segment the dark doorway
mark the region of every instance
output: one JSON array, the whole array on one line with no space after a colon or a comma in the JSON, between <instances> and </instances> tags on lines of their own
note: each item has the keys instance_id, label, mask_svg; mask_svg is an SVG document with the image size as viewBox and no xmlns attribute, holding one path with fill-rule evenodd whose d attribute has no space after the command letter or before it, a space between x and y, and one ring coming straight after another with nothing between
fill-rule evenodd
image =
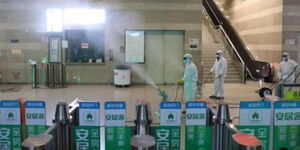
<instances>
[{"instance_id":1,"label":"dark doorway","mask_svg":"<svg viewBox=\"0 0 300 150\"><path fill-rule=\"evenodd\" d=\"M68 41L67 58L67 62L72 63L86 63L90 62L90 61L94 63L98 60L101 60L101 62L104 62L104 31L102 30L66 30L66 40Z\"/></svg>"}]
</instances>

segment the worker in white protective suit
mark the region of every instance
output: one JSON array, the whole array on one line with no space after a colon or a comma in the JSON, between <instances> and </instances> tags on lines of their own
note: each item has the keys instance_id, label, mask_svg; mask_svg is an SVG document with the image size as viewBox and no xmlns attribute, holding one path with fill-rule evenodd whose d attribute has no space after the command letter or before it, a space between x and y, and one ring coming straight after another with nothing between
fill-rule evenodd
<instances>
[{"instance_id":1,"label":"worker in white protective suit","mask_svg":"<svg viewBox=\"0 0 300 150\"><path fill-rule=\"evenodd\" d=\"M284 52L282 56L282 61L279 65L278 75L279 79L282 79L281 83L284 84L290 84L294 83L295 77L295 73L292 74L292 73L297 65L297 63L293 60L288 57L290 56L288 52Z\"/></svg>"},{"instance_id":2,"label":"worker in white protective suit","mask_svg":"<svg viewBox=\"0 0 300 150\"><path fill-rule=\"evenodd\" d=\"M224 99L224 81L227 74L227 61L223 56L223 51L221 50L217 50L216 56L216 60L213 66L210 71L210 74L213 73L215 74L215 79L214 84L213 95L212 95L208 98L217 99Z\"/></svg>"},{"instance_id":3,"label":"worker in white protective suit","mask_svg":"<svg viewBox=\"0 0 300 150\"><path fill-rule=\"evenodd\" d=\"M197 88L198 74L198 70L196 66L192 61L192 55L190 54L185 54L183 58L183 61L185 65L184 77L180 80L177 80L177 83L180 85L184 85L185 100L188 101L194 101L195 99L195 95Z\"/></svg>"}]
</instances>

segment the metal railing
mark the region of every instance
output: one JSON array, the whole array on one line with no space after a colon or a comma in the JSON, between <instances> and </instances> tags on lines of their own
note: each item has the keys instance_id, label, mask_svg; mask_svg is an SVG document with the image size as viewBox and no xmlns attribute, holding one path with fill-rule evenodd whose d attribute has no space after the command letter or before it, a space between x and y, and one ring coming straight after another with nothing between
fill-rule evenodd
<instances>
[{"instance_id":1,"label":"metal railing","mask_svg":"<svg viewBox=\"0 0 300 150\"><path fill-rule=\"evenodd\" d=\"M211 19L214 26L220 28L220 29L234 50L234 52L242 63L245 65L248 72L251 77L256 80L261 79L266 77L270 77L271 73L271 67L269 63L265 62L258 61L254 58L249 50L230 23L223 13L216 4L213 0L203 0L202 2L203 6L207 12L207 13Z\"/></svg>"},{"instance_id":2,"label":"metal railing","mask_svg":"<svg viewBox=\"0 0 300 150\"><path fill-rule=\"evenodd\" d=\"M233 64L239 73L241 81L241 83L245 83L246 79L246 69L244 64L240 62L239 58L237 56L234 52L234 50L226 37L223 33L220 28L213 27L213 25L212 21L208 15L205 9L203 9L204 21L208 28L208 32L210 32L213 37L215 42L222 42L223 47L224 45L225 55L226 55L230 57L230 60L227 62Z\"/></svg>"}]
</instances>

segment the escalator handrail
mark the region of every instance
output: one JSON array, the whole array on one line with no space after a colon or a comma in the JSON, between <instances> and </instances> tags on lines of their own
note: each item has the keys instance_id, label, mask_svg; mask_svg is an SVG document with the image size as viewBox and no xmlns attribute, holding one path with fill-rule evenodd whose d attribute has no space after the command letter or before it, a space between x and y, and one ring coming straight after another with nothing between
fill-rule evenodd
<instances>
[{"instance_id":1,"label":"escalator handrail","mask_svg":"<svg viewBox=\"0 0 300 150\"><path fill-rule=\"evenodd\" d=\"M213 15L214 15L216 20L217 20L218 24L217 26L219 26L225 35L226 37L230 42L231 44L232 42L225 30L222 24L225 23L222 21L227 21L227 19L219 20L219 17L216 15L215 11L211 11ZM251 59L255 61L255 59L252 55L247 47L245 46L243 41L238 37L240 36L236 36L237 40L242 44L244 48L251 58ZM234 33L235 34L237 35L237 33L235 29L233 27L232 30ZM213 9L211 6L211 4L206 6L210 8L210 10L214 10ZM203 0L204 3L205 1L208 5L209 2L207 0ZM220 16L224 18L226 18L222 15L221 15L222 13L220 11ZM230 24L228 21L227 24ZM234 48L236 49L235 46ZM213 2L212 4L214 4ZM215 22L214 20L213 22Z\"/></svg>"},{"instance_id":2,"label":"escalator handrail","mask_svg":"<svg viewBox=\"0 0 300 150\"><path fill-rule=\"evenodd\" d=\"M246 64L245 63L240 55L237 50L231 39L226 32L226 31L223 26L225 20L226 21L224 18L225 18L220 11L215 3L211 0L210 1L208 0L203 0L203 1L206 5L206 6L210 8L210 12L214 15L215 20L217 20L218 24L215 24L215 25L220 27L222 31L225 35L228 40L232 45L234 49L237 53L238 56L242 62L242 63ZM244 47L246 47L238 36L236 37L237 39L235 40L239 41L240 45L241 43L243 47L245 50L249 50ZM251 56L250 57L253 62L253 56L246 51L249 55L247 56ZM216 12L217 11L219 11L219 15L217 15ZM213 7L211 6L215 6L216 9L211 8ZM220 20L220 18L221 17L224 19L222 20ZM220 17L219 17L217 16L221 16ZM214 11L212 10L216 10ZM227 23L229 22L225 22ZM212 3L209 3L210 2ZM233 30L234 32L234 29Z\"/></svg>"},{"instance_id":3,"label":"escalator handrail","mask_svg":"<svg viewBox=\"0 0 300 150\"><path fill-rule=\"evenodd\" d=\"M231 39L228 36L225 29L224 30L223 24L225 20L226 22L226 24L230 25L231 27L231 25L227 19L226 20L223 14L222 16L222 14L219 10L220 14L220 15L223 19L224 20L219 20L219 16L218 18L214 11L212 11L212 12L216 18L216 20L220 21L219 22L219 26L220 24L221 29L229 41L232 43ZM237 35L236 38L244 48L251 58L251 59L255 61L255 59L251 53L248 48L241 39L238 35L238 32L233 28L231 28L233 33ZM209 5L208 4L208 8L209 6L212 10L211 5ZM216 4L215 6L217 6Z\"/></svg>"},{"instance_id":4,"label":"escalator handrail","mask_svg":"<svg viewBox=\"0 0 300 150\"><path fill-rule=\"evenodd\" d=\"M242 59L234 45L224 30L222 26L220 26L220 27L222 31L225 35L226 39L228 39L228 41L232 47L235 52L235 55L236 53L238 58L241 62L241 63L245 65L245 63L243 59ZM252 77L250 78L256 79L254 78L256 77L252 76L251 72L249 75ZM251 71L246 67L247 72L249 72ZM251 57L253 55L249 54L249 56L253 59L253 57Z\"/></svg>"},{"instance_id":5,"label":"escalator handrail","mask_svg":"<svg viewBox=\"0 0 300 150\"><path fill-rule=\"evenodd\" d=\"M270 66L269 63L256 61L255 59L239 36L235 30L224 16L223 14L213 0L203 0L203 5L205 8L212 21L215 26L216 27L220 27L221 30L224 35L225 36L232 47L235 53L238 57L241 62L245 65L247 70L252 78L255 79L260 79L267 76L262 74L262 69L268 70ZM270 72L270 71L266 72L269 76Z\"/></svg>"}]
</instances>

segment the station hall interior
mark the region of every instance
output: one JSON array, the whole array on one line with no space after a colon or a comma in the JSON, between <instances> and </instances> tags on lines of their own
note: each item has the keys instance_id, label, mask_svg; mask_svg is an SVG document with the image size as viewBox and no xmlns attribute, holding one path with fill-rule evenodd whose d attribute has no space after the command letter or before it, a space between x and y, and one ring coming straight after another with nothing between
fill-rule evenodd
<instances>
[{"instance_id":1,"label":"station hall interior","mask_svg":"<svg viewBox=\"0 0 300 150\"><path fill-rule=\"evenodd\" d=\"M16 100L20 103L20 122L25 124L26 116L22 107L26 101L45 101L45 114L44 125L51 127L57 123L59 108L63 108L64 104L73 104L65 108L68 114L72 107L80 110L82 102L99 102L98 123L101 128L100 150L128 150L140 144L138 150L151 149L159 149L157 135L148 129L149 124L145 124L145 134L150 136L128 140L129 148L107 148L107 130L103 129L106 125L107 118L106 113L107 102L126 102L126 107L124 125L133 127L132 135L138 135L143 125L143 121L139 122L141 112L146 111L152 126L167 126L162 118L164 105L180 102L180 118L179 122L181 138L175 144L171 142L168 148L161 147L161 150L233 150L237 149L242 150L248 146L234 147L228 147L231 142L236 144L231 132L239 132L236 128L226 134L229 138L228 143L222 143L224 139L214 139L201 148L200 144L188 148L188 143L197 143L197 141L188 142L186 123L188 111L188 103L199 102L207 107L206 126L215 125L217 121L213 121L219 113L227 111L225 119L230 127L237 126L243 121L242 104L248 102L266 105L270 103L271 114L276 111L276 102L295 102L295 120L297 126L296 137L300 137L300 72L300 12L300 0L295 0L63 0L0 0L0 150L13 149L1 147L1 128L7 125L3 118L6 110L5 103ZM300 150L300 138L293 144L287 145L275 142L275 125L273 135L265 143L256 135L251 136L260 143L257 149L267 150ZM69 150L78 149L76 142L64 147L59 142L51 145L59 145L63 147L48 148L55 149ZM141 145L154 140L151 146L146 148ZM71 120L81 115L76 113L70 114ZM222 137L218 133L212 132L212 137ZM22 137L23 145L28 138ZM253 123L248 126L257 126L262 125ZM171 148L172 146L179 144L178 148ZM138 106L148 106L144 109ZM169 124L174 127L175 122ZM274 113L269 118L274 117Z\"/></svg>"}]
</instances>

